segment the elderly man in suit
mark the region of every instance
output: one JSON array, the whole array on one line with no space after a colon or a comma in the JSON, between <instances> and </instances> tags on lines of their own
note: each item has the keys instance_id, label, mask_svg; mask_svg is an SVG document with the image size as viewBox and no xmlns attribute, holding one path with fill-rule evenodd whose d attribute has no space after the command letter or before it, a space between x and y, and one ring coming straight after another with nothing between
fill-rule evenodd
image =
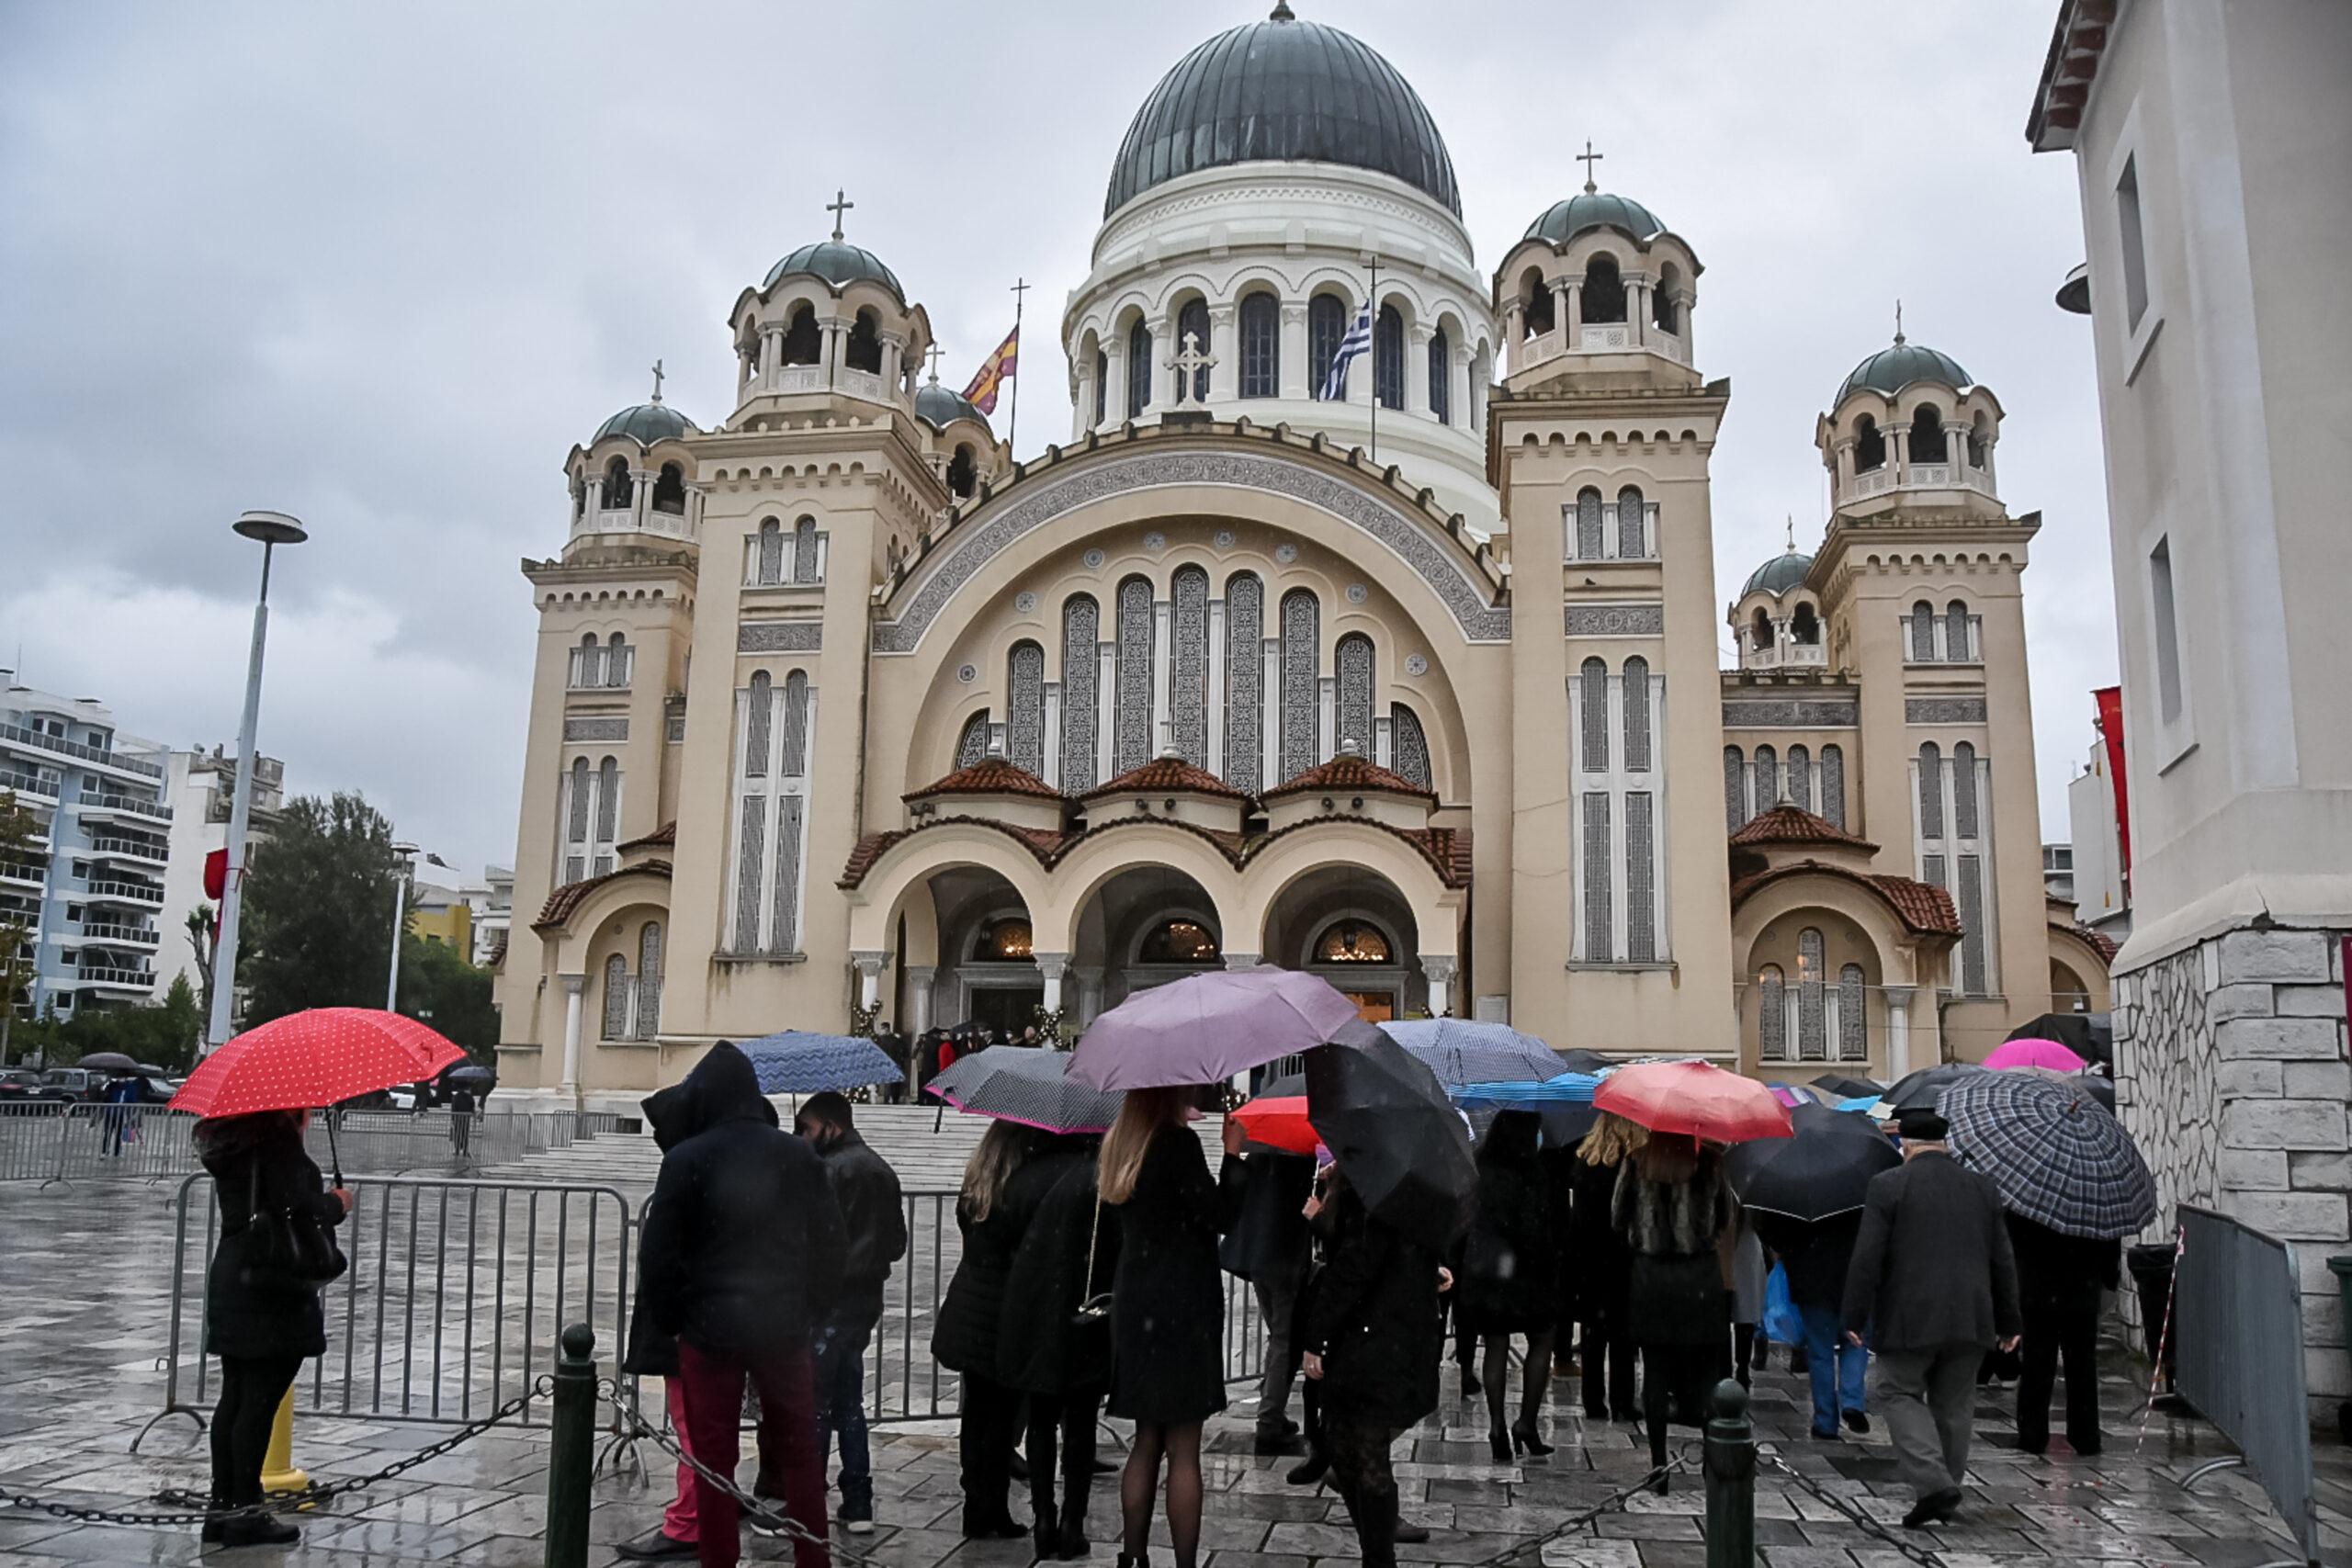
<instances>
[{"instance_id":1,"label":"elderly man in suit","mask_svg":"<svg viewBox=\"0 0 2352 1568\"><path fill-rule=\"evenodd\" d=\"M1872 1179L1846 1284L1842 1316L1849 1339L1858 1345L1868 1328L1881 1373L1879 1399L1903 1475L1917 1499L1903 1523L1913 1529L1955 1515L1962 1498L1977 1370L1990 1348L2014 1348L2021 1328L2017 1269L1998 1196L1989 1179L1959 1167L1945 1149L1946 1122L1931 1111L1911 1111L1900 1118L1905 1164Z\"/></svg>"}]
</instances>

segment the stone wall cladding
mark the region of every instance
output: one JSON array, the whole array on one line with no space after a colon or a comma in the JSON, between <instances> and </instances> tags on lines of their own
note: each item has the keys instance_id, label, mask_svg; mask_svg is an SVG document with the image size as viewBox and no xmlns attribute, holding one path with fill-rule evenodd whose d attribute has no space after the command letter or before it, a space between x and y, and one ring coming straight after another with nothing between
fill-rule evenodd
<instances>
[{"instance_id":1,"label":"stone wall cladding","mask_svg":"<svg viewBox=\"0 0 2352 1568\"><path fill-rule=\"evenodd\" d=\"M2352 1358L2347 1358L2338 1290L2326 1260L2352 1247L2352 1041L2346 1030L2340 932L2290 930L2232 931L2115 978L2114 1015L2119 1111L2155 1174L2163 1216L2145 1240L2167 1240L2174 1206L2184 1201L2211 1207L2294 1245L2301 1279L2307 1383L2315 1420L2332 1425L2336 1402L2352 1393ZM2125 1313L2136 1321L2136 1303L2126 1292Z\"/></svg>"}]
</instances>

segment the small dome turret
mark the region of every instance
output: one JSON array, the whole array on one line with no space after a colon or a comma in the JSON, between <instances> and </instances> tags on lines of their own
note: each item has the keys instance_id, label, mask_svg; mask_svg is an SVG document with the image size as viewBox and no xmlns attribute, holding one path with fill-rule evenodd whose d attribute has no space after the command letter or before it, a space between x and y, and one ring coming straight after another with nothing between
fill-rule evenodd
<instances>
[{"instance_id":1,"label":"small dome turret","mask_svg":"<svg viewBox=\"0 0 2352 1568\"><path fill-rule=\"evenodd\" d=\"M817 276L836 293L855 281L870 281L881 285L904 304L905 293L894 273L870 251L846 242L838 232L830 240L800 246L777 262L767 273L761 287L764 291L788 276L802 275Z\"/></svg>"},{"instance_id":2,"label":"small dome turret","mask_svg":"<svg viewBox=\"0 0 2352 1568\"><path fill-rule=\"evenodd\" d=\"M1792 548L1757 567L1741 590L1741 598L1758 592L1779 595L1802 583L1809 572L1814 559L1812 555Z\"/></svg>"},{"instance_id":3,"label":"small dome turret","mask_svg":"<svg viewBox=\"0 0 2352 1568\"><path fill-rule=\"evenodd\" d=\"M793 250L771 268L759 285L743 289L731 314L738 364L738 405L729 427L740 428L752 415L750 406L775 398L847 398L869 404L890 404L910 413L917 390L915 369L933 341L926 311L910 300L896 275L871 252L844 239L842 217L856 206L839 189L826 208L835 220L829 239Z\"/></svg>"},{"instance_id":4,"label":"small dome turret","mask_svg":"<svg viewBox=\"0 0 2352 1568\"><path fill-rule=\"evenodd\" d=\"M917 390L914 405L917 415L935 429L942 429L957 420L970 420L987 427L989 422L979 409L962 395L939 382L934 375Z\"/></svg>"},{"instance_id":5,"label":"small dome turret","mask_svg":"<svg viewBox=\"0 0 2352 1568\"><path fill-rule=\"evenodd\" d=\"M1666 226L1649 209L1633 198L1599 191L1589 185L1586 191L1553 205L1531 223L1523 238L1563 246L1577 235L1599 228L1613 228L1638 241L1647 241L1665 231Z\"/></svg>"},{"instance_id":6,"label":"small dome turret","mask_svg":"<svg viewBox=\"0 0 2352 1568\"><path fill-rule=\"evenodd\" d=\"M1964 391L1974 384L1968 372L1949 355L1932 348L1909 343L1898 330L1893 344L1870 355L1855 367L1839 388L1831 406L1840 404L1857 389L1867 388L1893 397L1915 383L1932 382Z\"/></svg>"},{"instance_id":7,"label":"small dome turret","mask_svg":"<svg viewBox=\"0 0 2352 1568\"><path fill-rule=\"evenodd\" d=\"M591 439L591 446L613 436L625 436L645 446L664 439L674 439L699 433L698 427L679 411L661 400L658 392L653 400L627 407L606 419Z\"/></svg>"},{"instance_id":8,"label":"small dome turret","mask_svg":"<svg viewBox=\"0 0 2352 1568\"><path fill-rule=\"evenodd\" d=\"M1762 563L1750 575L1725 611L1742 670L1819 669L1826 666L1826 653L1823 612L1817 596L1806 584L1816 556L1796 549L1792 516L1784 552Z\"/></svg>"}]
</instances>

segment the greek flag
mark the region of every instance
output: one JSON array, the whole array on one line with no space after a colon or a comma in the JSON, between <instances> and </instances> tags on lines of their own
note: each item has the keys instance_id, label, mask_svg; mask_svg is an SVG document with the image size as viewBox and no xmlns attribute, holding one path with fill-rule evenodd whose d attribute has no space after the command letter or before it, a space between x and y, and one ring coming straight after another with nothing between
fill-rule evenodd
<instances>
[{"instance_id":1,"label":"greek flag","mask_svg":"<svg viewBox=\"0 0 2352 1568\"><path fill-rule=\"evenodd\" d=\"M1324 400L1341 400L1345 398L1349 367L1352 360L1369 351L1373 343L1372 306L1368 301L1342 338L1333 357L1321 396Z\"/></svg>"}]
</instances>

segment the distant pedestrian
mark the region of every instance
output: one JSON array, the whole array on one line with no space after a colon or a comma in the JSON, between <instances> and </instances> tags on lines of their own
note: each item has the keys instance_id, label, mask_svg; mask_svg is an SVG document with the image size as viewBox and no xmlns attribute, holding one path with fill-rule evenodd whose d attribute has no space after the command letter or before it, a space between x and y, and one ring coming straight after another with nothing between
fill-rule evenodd
<instances>
[{"instance_id":1,"label":"distant pedestrian","mask_svg":"<svg viewBox=\"0 0 2352 1568\"><path fill-rule=\"evenodd\" d=\"M1096 1417L1112 1370L1108 1318L1079 1316L1082 1305L1106 1292L1115 1270L1120 1238L1117 1220L1103 1213L1096 1190L1095 1139L1057 1135L1043 1140L1025 1168L1046 1189L1014 1253L999 1327L998 1363L1001 1382L1028 1404L1025 1440L1033 1508L1033 1540L1038 1560L1071 1560L1088 1555L1088 1501L1094 1470Z\"/></svg>"},{"instance_id":2,"label":"distant pedestrian","mask_svg":"<svg viewBox=\"0 0 2352 1568\"><path fill-rule=\"evenodd\" d=\"M1760 1239L1778 1256L1786 1273L1791 1301L1804 1327L1803 1351L1812 1395L1811 1436L1823 1441L1840 1439L1840 1425L1860 1436L1870 1432L1866 1379L1870 1353L1865 1345L1849 1342L1842 1331L1844 1292L1862 1217L1856 1212L1809 1223L1767 1213L1755 1215Z\"/></svg>"},{"instance_id":3,"label":"distant pedestrian","mask_svg":"<svg viewBox=\"0 0 2352 1568\"><path fill-rule=\"evenodd\" d=\"M461 1083L454 1087L450 1100L450 1134L454 1154L459 1160L469 1156L477 1101L469 1084Z\"/></svg>"},{"instance_id":4,"label":"distant pedestrian","mask_svg":"<svg viewBox=\"0 0 2352 1568\"><path fill-rule=\"evenodd\" d=\"M1304 1211L1314 1187L1315 1161L1305 1156L1258 1148L1227 1160L1220 1178L1238 1183L1238 1192L1231 1195L1235 1218L1219 1247L1219 1261L1224 1269L1253 1286L1265 1335L1252 1450L1259 1456L1301 1455L1306 1448L1288 1416L1290 1397L1301 1363L1294 1329L1300 1294L1308 1270L1312 1240Z\"/></svg>"},{"instance_id":5,"label":"distant pedestrian","mask_svg":"<svg viewBox=\"0 0 2352 1568\"><path fill-rule=\"evenodd\" d=\"M135 1077L119 1077L109 1082L104 1095L104 1137L107 1143L109 1157L119 1157L127 1142L135 1140L137 1111L133 1109L145 1099L141 1080Z\"/></svg>"},{"instance_id":6,"label":"distant pedestrian","mask_svg":"<svg viewBox=\"0 0 2352 1568\"><path fill-rule=\"evenodd\" d=\"M1632 1249L1615 1227L1611 1213L1620 1164L1646 1138L1645 1130L1614 1116L1602 1118L1577 1145L1573 1180L1574 1204L1571 1220L1583 1404L1588 1420L1634 1423L1639 1416L1635 1376L1636 1348L1631 1335L1627 1301L1633 1261Z\"/></svg>"},{"instance_id":7,"label":"distant pedestrian","mask_svg":"<svg viewBox=\"0 0 2352 1568\"><path fill-rule=\"evenodd\" d=\"M2064 1358L2065 1386L2064 1423L2068 1443L2079 1456L2098 1455L2103 1448L2098 1386L2098 1334L2104 1292L2120 1284L2120 1241L2065 1235L2012 1213L2007 1222L2017 1266L2023 1339L2017 1416L2020 1450L2038 1455L2047 1450L2050 1432L2050 1402L2060 1359Z\"/></svg>"},{"instance_id":8,"label":"distant pedestrian","mask_svg":"<svg viewBox=\"0 0 2352 1568\"><path fill-rule=\"evenodd\" d=\"M1713 1384L1723 1373L1729 1340L1730 1260L1735 1217L1718 1152L1688 1136L1653 1133L1620 1168L1611 1216L1634 1253L1628 1289L1629 1331L1642 1351L1644 1414L1657 1492L1665 1493L1669 1422L1703 1427Z\"/></svg>"},{"instance_id":9,"label":"distant pedestrian","mask_svg":"<svg viewBox=\"0 0 2352 1568\"><path fill-rule=\"evenodd\" d=\"M718 1476L733 1475L740 1452L739 1425L747 1377L759 1394L763 1466L779 1473L794 1525L797 1568L829 1568L824 1477L816 1450L811 1337L830 1314L847 1253L841 1216L814 1151L776 1126L751 1061L730 1043L714 1044L684 1080L682 1139L665 1154L641 1231L639 1265L647 1308L656 1326L679 1337L679 1369L687 1385L690 1450ZM741 1556L738 1503L727 1490L697 1476L698 1559L705 1568L732 1568Z\"/></svg>"},{"instance_id":10,"label":"distant pedestrian","mask_svg":"<svg viewBox=\"0 0 2352 1568\"><path fill-rule=\"evenodd\" d=\"M330 1234L351 1211L352 1195L339 1187L330 1190L302 1145L308 1111L269 1111L200 1121L192 1135L201 1162L215 1182L220 1235L207 1274L204 1328L206 1349L221 1360L220 1392L210 1427L211 1509L257 1508L263 1500L262 1465L275 1417L304 1359L323 1354L326 1345L321 1290L342 1271L343 1258ZM294 1543L300 1530L279 1515L255 1513L211 1521L202 1530L205 1542L232 1546Z\"/></svg>"},{"instance_id":11,"label":"distant pedestrian","mask_svg":"<svg viewBox=\"0 0 2352 1568\"><path fill-rule=\"evenodd\" d=\"M891 1166L855 1133L851 1103L838 1092L822 1091L802 1102L795 1131L818 1152L842 1220L847 1248L834 1306L818 1332L814 1351L818 1460L822 1470L838 1432L841 1456L839 1518L852 1535L872 1533L874 1517L872 1469L862 1385L863 1357L884 1308L884 1290L892 1266L906 1255L908 1237L900 1183Z\"/></svg>"},{"instance_id":12,"label":"distant pedestrian","mask_svg":"<svg viewBox=\"0 0 2352 1568\"><path fill-rule=\"evenodd\" d=\"M641 1378L658 1376L662 1379L666 1415L674 1438L684 1452L695 1452L689 1412L692 1394L680 1369L677 1337L656 1326L648 1306L645 1279L640 1273L635 1309L631 1312L622 1370ZM683 1460L676 1467L674 1492L656 1529L637 1540L618 1544L614 1550L623 1560L645 1562L698 1555L697 1483L695 1472ZM686 1089L682 1083L658 1091L641 1103L642 1114L658 1147L665 1156L686 1134Z\"/></svg>"},{"instance_id":13,"label":"distant pedestrian","mask_svg":"<svg viewBox=\"0 0 2352 1568\"><path fill-rule=\"evenodd\" d=\"M1958 1166L1945 1148L1946 1122L1931 1110L1915 1110L1899 1118L1905 1164L1872 1178L1845 1291L1843 1319L1849 1344L1859 1345L1868 1326L1879 1363L1879 1398L1903 1476L1917 1499L1902 1522L1912 1529L1955 1517L1962 1499L1978 1366L1994 1344L2015 1349L2021 1325L2016 1266L1997 1193L1989 1179Z\"/></svg>"},{"instance_id":14,"label":"distant pedestrian","mask_svg":"<svg viewBox=\"0 0 2352 1568\"><path fill-rule=\"evenodd\" d=\"M1552 1451L1538 1425L1551 1371L1553 1337L1558 1315L1556 1240L1549 1210L1548 1178L1539 1157L1541 1121L1533 1111L1509 1109L1496 1115L1476 1154L1477 1182L1474 1216L1463 1247L1454 1292L1456 1319L1484 1342L1483 1386L1489 1414L1489 1442L1496 1463L1509 1463L1519 1451L1540 1457ZM1515 1422L1508 1415L1511 1339L1516 1335L1526 1339L1521 1405Z\"/></svg>"}]
</instances>

